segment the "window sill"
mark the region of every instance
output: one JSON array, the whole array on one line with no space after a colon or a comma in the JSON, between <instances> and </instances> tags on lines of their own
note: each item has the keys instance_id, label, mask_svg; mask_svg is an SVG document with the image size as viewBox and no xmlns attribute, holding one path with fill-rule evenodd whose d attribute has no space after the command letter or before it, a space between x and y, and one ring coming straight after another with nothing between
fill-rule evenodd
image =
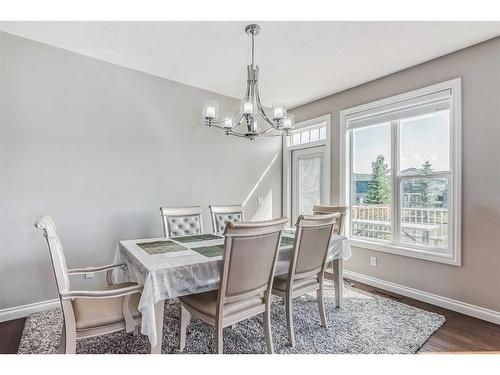
<instances>
[{"instance_id":1,"label":"window sill","mask_svg":"<svg viewBox=\"0 0 500 375\"><path fill-rule=\"evenodd\" d=\"M457 266L461 266L461 259L457 256L458 252L451 254L440 254L435 252L398 246L386 243L380 243L369 241L364 241L359 239L349 238L350 245L357 248L373 250L403 256L420 259Z\"/></svg>"}]
</instances>

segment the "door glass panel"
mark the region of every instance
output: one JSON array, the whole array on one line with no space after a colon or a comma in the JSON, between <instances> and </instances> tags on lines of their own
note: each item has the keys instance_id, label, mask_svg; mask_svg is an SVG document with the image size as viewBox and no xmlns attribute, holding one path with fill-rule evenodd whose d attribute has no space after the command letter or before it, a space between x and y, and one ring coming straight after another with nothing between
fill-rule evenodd
<instances>
[{"instance_id":1,"label":"door glass panel","mask_svg":"<svg viewBox=\"0 0 500 375\"><path fill-rule=\"evenodd\" d=\"M299 210L298 214L304 214L311 215L313 206L321 203L322 189L322 157L319 155L314 155L312 156L302 157L298 159L298 206Z\"/></svg>"}]
</instances>

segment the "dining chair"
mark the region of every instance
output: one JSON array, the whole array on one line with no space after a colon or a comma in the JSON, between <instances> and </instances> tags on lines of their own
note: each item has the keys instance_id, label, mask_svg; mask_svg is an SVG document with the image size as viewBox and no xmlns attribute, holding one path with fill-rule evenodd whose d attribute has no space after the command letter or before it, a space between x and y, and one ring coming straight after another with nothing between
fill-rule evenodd
<instances>
[{"instance_id":1,"label":"dining chair","mask_svg":"<svg viewBox=\"0 0 500 375\"><path fill-rule=\"evenodd\" d=\"M323 295L324 272L326 265L330 239L336 222L340 215L338 212L334 214L314 215L300 215L296 224L296 233L289 267L288 274L275 277L273 282L272 293L282 298L286 306L286 316L288 332L288 339L291 346L295 346L295 339L292 314L292 300L305 294L316 291L321 322L321 326L327 327L327 322L325 314Z\"/></svg>"},{"instance_id":2,"label":"dining chair","mask_svg":"<svg viewBox=\"0 0 500 375\"><path fill-rule=\"evenodd\" d=\"M280 245L282 232L287 219L283 218L266 221L228 223L224 231L225 238L222 262L221 277L218 290L180 297L181 305L180 338L180 350L184 350L186 345L186 333L191 314L216 328L216 353L223 353L223 329L236 323L254 316L263 313L264 329L268 354L274 353L271 331L270 309L271 303L270 297L278 250Z\"/></svg>"},{"instance_id":3,"label":"dining chair","mask_svg":"<svg viewBox=\"0 0 500 375\"><path fill-rule=\"evenodd\" d=\"M212 225L214 234L222 234L228 222L239 222L244 221L243 210L243 205L229 205L217 206L209 205L212 221Z\"/></svg>"},{"instance_id":4,"label":"dining chair","mask_svg":"<svg viewBox=\"0 0 500 375\"><path fill-rule=\"evenodd\" d=\"M334 234L345 235L345 230L346 218L348 210L348 206L334 206L318 205L314 205L312 210L314 215L318 215L336 213L340 213L340 216L335 225Z\"/></svg>"},{"instance_id":5,"label":"dining chair","mask_svg":"<svg viewBox=\"0 0 500 375\"><path fill-rule=\"evenodd\" d=\"M160 207L160 209L165 237L171 237L189 235L203 234L203 223L200 206L193 206L191 207L179 207L175 208L165 207Z\"/></svg>"},{"instance_id":6,"label":"dining chair","mask_svg":"<svg viewBox=\"0 0 500 375\"><path fill-rule=\"evenodd\" d=\"M111 278L113 269L127 267L123 264L112 264L104 266L68 269L60 239L56 231L56 227L52 219L48 216L44 216L35 221L34 226L42 231L47 241L62 309L64 321L59 351L74 355L76 351L76 340L84 338L98 336L122 330L137 334L141 318L138 306L141 295L142 287L135 283L131 282L112 284ZM82 275L90 272L94 273L107 271L106 278L107 286L100 290L72 290L70 282L70 275Z\"/></svg>"},{"instance_id":7,"label":"dining chair","mask_svg":"<svg viewBox=\"0 0 500 375\"><path fill-rule=\"evenodd\" d=\"M335 213L340 213L340 216L334 228L333 234L344 236L346 232L346 228L348 208L347 206L336 206L318 205L314 205L313 208L313 215L321 215ZM334 266L334 262L332 260L327 266L325 272L325 279L335 283L336 275L338 268Z\"/></svg>"}]
</instances>

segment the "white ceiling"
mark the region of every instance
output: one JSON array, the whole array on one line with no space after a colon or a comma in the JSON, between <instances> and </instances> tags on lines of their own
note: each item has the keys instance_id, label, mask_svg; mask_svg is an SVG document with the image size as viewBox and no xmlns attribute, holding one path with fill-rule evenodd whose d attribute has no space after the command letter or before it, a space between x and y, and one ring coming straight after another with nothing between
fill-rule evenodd
<instances>
[{"instance_id":1,"label":"white ceiling","mask_svg":"<svg viewBox=\"0 0 500 375\"><path fill-rule=\"evenodd\" d=\"M260 67L260 84L262 100L267 106L276 101L284 102L291 107L352 87L500 35L500 22L289 22L267 21L258 23L264 28L256 40L256 61ZM249 37L243 32L247 22L114 22L0 22L0 30L134 69L237 98L243 95L246 76L246 67L250 58Z\"/></svg>"}]
</instances>

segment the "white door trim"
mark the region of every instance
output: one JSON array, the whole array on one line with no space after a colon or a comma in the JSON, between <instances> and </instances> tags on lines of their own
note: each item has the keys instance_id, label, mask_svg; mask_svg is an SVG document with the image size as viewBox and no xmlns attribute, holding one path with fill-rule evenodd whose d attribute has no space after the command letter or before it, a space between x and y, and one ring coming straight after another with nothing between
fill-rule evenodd
<instances>
[{"instance_id":1,"label":"white door trim","mask_svg":"<svg viewBox=\"0 0 500 375\"><path fill-rule=\"evenodd\" d=\"M314 124L326 123L326 139L322 141L291 147L290 144L290 137L283 136L282 148L283 156L282 191L283 191L282 210L282 216L291 219L291 160L292 162L291 154L292 150L303 149L323 145L325 146L325 179L327 182L327 193L326 191L327 200L324 204L330 204L331 200L331 139L332 135L331 130L331 114L327 114L322 116L307 120L296 124L295 129L300 129L316 125Z\"/></svg>"}]
</instances>

